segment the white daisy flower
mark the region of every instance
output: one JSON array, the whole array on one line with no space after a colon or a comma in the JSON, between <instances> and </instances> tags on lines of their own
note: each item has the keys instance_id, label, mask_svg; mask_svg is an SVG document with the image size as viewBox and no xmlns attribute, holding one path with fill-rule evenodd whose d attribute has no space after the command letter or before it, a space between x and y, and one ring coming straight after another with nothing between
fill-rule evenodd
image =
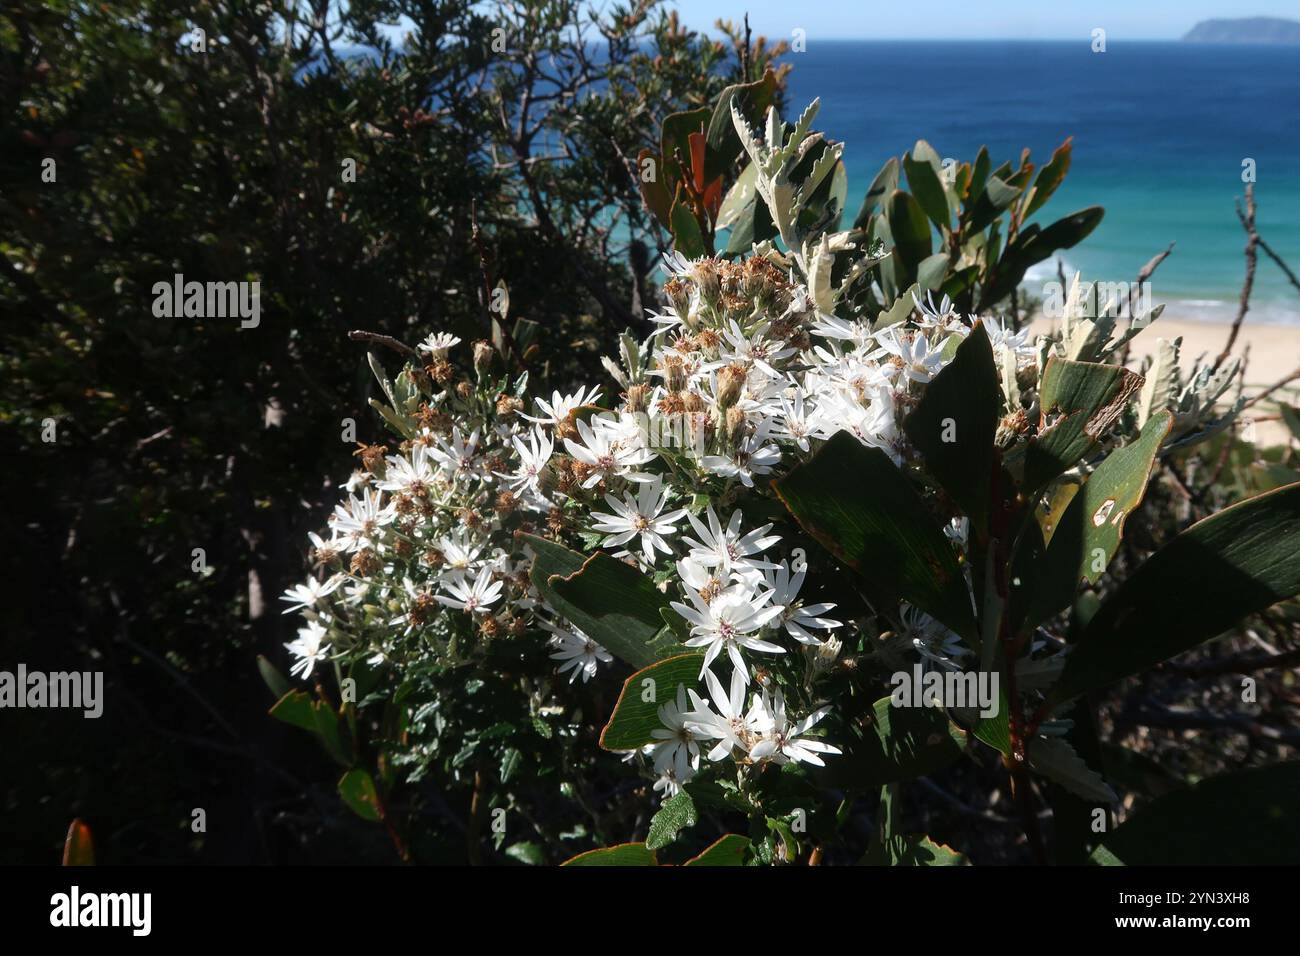
<instances>
[{"instance_id":1,"label":"white daisy flower","mask_svg":"<svg viewBox=\"0 0 1300 956\"><path fill-rule=\"evenodd\" d=\"M805 578L806 569L792 573L787 562L782 561L775 571L768 570L763 572L765 585L772 591L770 600L773 604L782 606L782 610L778 623L796 640L805 645L820 646L822 641L809 633L809 628L827 630L842 626L842 622L820 617L835 607L835 603L819 603L804 605L797 597Z\"/></svg>"},{"instance_id":2,"label":"white daisy flower","mask_svg":"<svg viewBox=\"0 0 1300 956\"><path fill-rule=\"evenodd\" d=\"M471 581L465 572L456 572L443 578L441 585L449 594L437 594L436 599L444 605L471 613L488 613L490 606L500 598L503 585L501 581L492 580L492 567L486 566L480 569L476 577Z\"/></svg>"},{"instance_id":3,"label":"white daisy flower","mask_svg":"<svg viewBox=\"0 0 1300 956\"><path fill-rule=\"evenodd\" d=\"M333 534L346 551L352 552L370 548L380 551L384 528L396 517L395 505L382 503L383 493L377 489L362 489L361 497L349 495L347 505L338 504L331 519Z\"/></svg>"},{"instance_id":4,"label":"white daisy flower","mask_svg":"<svg viewBox=\"0 0 1300 956\"><path fill-rule=\"evenodd\" d=\"M448 333L443 332L431 334L417 345L417 350L428 354L432 360L444 359L450 349L461 342L460 338Z\"/></svg>"},{"instance_id":5,"label":"white daisy flower","mask_svg":"<svg viewBox=\"0 0 1300 956\"><path fill-rule=\"evenodd\" d=\"M658 743L654 744L651 754L655 771L662 775L671 769L675 782L688 780L699 763L700 749L695 733L687 723L688 700L685 686L678 683L675 701L669 700L659 706L658 714L662 727L653 729L650 734Z\"/></svg>"},{"instance_id":6,"label":"white daisy flower","mask_svg":"<svg viewBox=\"0 0 1300 956\"><path fill-rule=\"evenodd\" d=\"M702 667L702 673L724 649L733 665L743 681L748 682L748 671L740 649L777 654L787 653L784 648L753 635L782 612L782 607L768 604L770 590L756 594L743 582L728 587L708 601L695 591L686 592L691 605L678 602L670 602L672 608L690 623L692 637L683 643L689 647L707 647Z\"/></svg>"},{"instance_id":7,"label":"white daisy flower","mask_svg":"<svg viewBox=\"0 0 1300 956\"><path fill-rule=\"evenodd\" d=\"M594 529L613 536L606 541L607 546L624 545L639 535L643 554L648 565L654 565L656 548L666 554L673 553L665 537L677 532L676 524L686 513L686 509L676 509L663 514L669 492L664 486L661 478L656 477L652 482L643 484L638 488L636 497L625 491L621 502L608 494L604 498L615 514L594 512L590 515L595 520Z\"/></svg>"},{"instance_id":8,"label":"white daisy flower","mask_svg":"<svg viewBox=\"0 0 1300 956\"><path fill-rule=\"evenodd\" d=\"M815 739L801 737L830 711L830 706L820 708L796 723L791 723L788 717L782 692L778 689L771 696L764 690L754 722L760 727L760 738L750 749L750 758L755 761L770 760L778 765L794 761L824 767L820 754L841 754L841 749Z\"/></svg>"},{"instance_id":9,"label":"white daisy flower","mask_svg":"<svg viewBox=\"0 0 1300 956\"><path fill-rule=\"evenodd\" d=\"M324 660L330 648L325 641L328 634L327 628L317 621L311 621L297 631L298 636L294 641L283 644L287 649L299 659L290 668L290 675L299 675L305 679L309 677L316 664Z\"/></svg>"},{"instance_id":10,"label":"white daisy flower","mask_svg":"<svg viewBox=\"0 0 1300 956\"><path fill-rule=\"evenodd\" d=\"M430 454L442 465L443 469L455 477L477 477L479 470L476 457L480 434L476 427L466 440L458 425L453 427L450 443L440 437L435 447L430 450Z\"/></svg>"},{"instance_id":11,"label":"white daisy flower","mask_svg":"<svg viewBox=\"0 0 1300 956\"><path fill-rule=\"evenodd\" d=\"M701 461L701 466L711 473L727 479L739 479L746 488L754 487L754 477L769 474L780 461L781 455L780 449L769 441L770 422L764 421L749 435L740 440L739 446L723 454L705 456Z\"/></svg>"},{"instance_id":12,"label":"white daisy flower","mask_svg":"<svg viewBox=\"0 0 1300 956\"><path fill-rule=\"evenodd\" d=\"M320 600L332 593L346 580L342 574L335 574L323 582L311 576L305 583L293 586L285 591L279 600L291 602L283 613L288 614L301 609L306 610L313 609Z\"/></svg>"},{"instance_id":13,"label":"white daisy flower","mask_svg":"<svg viewBox=\"0 0 1300 956\"><path fill-rule=\"evenodd\" d=\"M513 445L520 459L519 465L514 472L509 474L497 473L498 477L506 479L512 489L517 492L527 491L542 496L540 483L553 452L554 444L552 439L544 433L541 428L534 426L527 445L518 435L512 437Z\"/></svg>"},{"instance_id":14,"label":"white daisy flower","mask_svg":"<svg viewBox=\"0 0 1300 956\"><path fill-rule=\"evenodd\" d=\"M740 529L742 514L739 509L734 510L724 531L711 505L706 512L707 526L690 513L686 516L699 539L683 536L683 540L692 547L691 558L707 568L719 568L723 574L755 572L763 568L775 568L774 564L755 558L781 539L779 535L765 536L773 525L769 523L742 535Z\"/></svg>"},{"instance_id":15,"label":"white daisy flower","mask_svg":"<svg viewBox=\"0 0 1300 956\"><path fill-rule=\"evenodd\" d=\"M557 390L553 391L550 402L540 397L535 398L536 407L545 414L540 418L520 413L520 417L539 424L554 426L563 424L571 418L572 414L582 407L594 404L600 397L599 387L593 386L589 389L581 389L570 395L564 395Z\"/></svg>"},{"instance_id":16,"label":"white daisy flower","mask_svg":"<svg viewBox=\"0 0 1300 956\"><path fill-rule=\"evenodd\" d=\"M544 622L545 627L552 632L551 643L557 647L557 651L550 655L550 659L563 662L557 669L557 673L570 672L570 683L575 682L580 673L584 683L596 674L599 662L608 663L613 662L613 656L593 640L580 632L572 632Z\"/></svg>"},{"instance_id":17,"label":"white daisy flower","mask_svg":"<svg viewBox=\"0 0 1300 956\"><path fill-rule=\"evenodd\" d=\"M464 528L458 528L449 535L442 536L434 542L443 559L443 566L449 570L463 572L473 570L481 563L480 558L484 545L473 540Z\"/></svg>"},{"instance_id":18,"label":"white daisy flower","mask_svg":"<svg viewBox=\"0 0 1300 956\"><path fill-rule=\"evenodd\" d=\"M593 428L586 422L579 419L576 424L581 443L568 438L564 439L565 447L571 456L589 466L590 474L582 484L583 488L590 488L603 479L622 477L632 481L643 482L653 481L653 476L631 470L653 459L654 454L639 444L632 444L626 434L615 426L603 423L604 419L595 419L597 427Z\"/></svg>"},{"instance_id":19,"label":"white daisy flower","mask_svg":"<svg viewBox=\"0 0 1300 956\"><path fill-rule=\"evenodd\" d=\"M901 372L909 381L925 384L945 365L940 352L932 349L928 340L924 335L904 332L896 327L887 329L876 335L876 339L884 353L888 353L901 361Z\"/></svg>"},{"instance_id":20,"label":"white daisy flower","mask_svg":"<svg viewBox=\"0 0 1300 956\"><path fill-rule=\"evenodd\" d=\"M725 690L711 671L706 669L703 674L712 702L712 706L692 689L688 691L693 707L685 716L687 724L699 738L719 741L706 756L711 761L719 761L736 750L748 752L748 743L760 729L757 699L747 714L744 710L744 701L746 682L744 675L738 670L732 673L729 691Z\"/></svg>"}]
</instances>

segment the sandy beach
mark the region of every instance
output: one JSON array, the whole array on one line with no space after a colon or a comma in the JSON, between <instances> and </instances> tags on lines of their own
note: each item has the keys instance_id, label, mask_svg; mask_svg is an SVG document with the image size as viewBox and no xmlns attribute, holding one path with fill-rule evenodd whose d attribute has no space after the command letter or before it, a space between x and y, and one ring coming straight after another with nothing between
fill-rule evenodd
<instances>
[{"instance_id":1,"label":"sandy beach","mask_svg":"<svg viewBox=\"0 0 1300 956\"><path fill-rule=\"evenodd\" d=\"M1248 312L1234 345L1233 354L1245 357L1245 395L1251 396L1264 390L1300 367L1300 327L1252 323ZM1222 350L1230 331L1230 325L1181 320L1165 314L1132 341L1129 366L1138 369L1143 358L1155 352L1157 339L1182 338L1181 360L1184 371L1189 370L1200 355L1211 361ZM1266 446L1295 440L1280 419L1273 399L1280 398L1292 405L1300 405L1300 380L1291 383L1251 409L1258 443ZM1031 325L1036 332L1049 330L1055 325L1055 321L1039 319Z\"/></svg>"}]
</instances>

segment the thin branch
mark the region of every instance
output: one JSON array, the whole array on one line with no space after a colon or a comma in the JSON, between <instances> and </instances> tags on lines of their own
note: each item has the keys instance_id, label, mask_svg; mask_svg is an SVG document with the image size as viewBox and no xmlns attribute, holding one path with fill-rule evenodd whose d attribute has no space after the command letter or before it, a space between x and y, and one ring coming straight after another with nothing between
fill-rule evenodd
<instances>
[{"instance_id":1,"label":"thin branch","mask_svg":"<svg viewBox=\"0 0 1300 956\"><path fill-rule=\"evenodd\" d=\"M1151 258L1139 271L1135 281L1136 290L1131 289L1128 303L1129 327L1131 328L1135 319L1134 306L1134 297L1135 293L1140 296L1143 284L1149 280L1156 270L1173 251L1176 242L1171 242L1167 249ZM1121 365L1127 365L1131 344L1131 340L1124 344L1119 363ZM1064 289L1064 276L1061 272L1061 282ZM1060 268L1058 259L1058 273Z\"/></svg>"},{"instance_id":2,"label":"thin branch","mask_svg":"<svg viewBox=\"0 0 1300 956\"><path fill-rule=\"evenodd\" d=\"M1276 391L1287 385L1291 382L1300 379L1300 366L1297 369L1282 379L1249 400L1243 405L1243 409L1250 408Z\"/></svg>"},{"instance_id":3,"label":"thin branch","mask_svg":"<svg viewBox=\"0 0 1300 956\"><path fill-rule=\"evenodd\" d=\"M360 330L353 330L348 332L348 339L355 341L367 342L384 346L414 359L418 365L421 361L419 354L413 349L403 343L388 335Z\"/></svg>"},{"instance_id":4,"label":"thin branch","mask_svg":"<svg viewBox=\"0 0 1300 956\"><path fill-rule=\"evenodd\" d=\"M1249 307L1249 300L1253 287L1257 261L1257 249L1259 238L1255 228L1256 209L1253 192L1253 183L1248 183L1245 190L1246 210L1243 215L1240 204L1236 203L1236 213L1247 233L1247 241L1245 249L1246 265L1246 274L1241 293L1238 313L1232 325L1229 336L1223 350L1214 361L1211 371L1216 371L1229 356L1234 345Z\"/></svg>"}]
</instances>

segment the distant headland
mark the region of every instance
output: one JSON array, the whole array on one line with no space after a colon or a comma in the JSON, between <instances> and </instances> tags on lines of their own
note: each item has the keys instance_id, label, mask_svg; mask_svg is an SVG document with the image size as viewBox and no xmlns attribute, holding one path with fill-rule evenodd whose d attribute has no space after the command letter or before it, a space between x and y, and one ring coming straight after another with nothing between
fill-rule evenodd
<instances>
[{"instance_id":1,"label":"distant headland","mask_svg":"<svg viewBox=\"0 0 1300 956\"><path fill-rule=\"evenodd\" d=\"M1300 21L1269 17L1254 17L1237 19L1210 19L1198 23L1181 39L1192 42L1225 43L1286 44L1300 44Z\"/></svg>"}]
</instances>

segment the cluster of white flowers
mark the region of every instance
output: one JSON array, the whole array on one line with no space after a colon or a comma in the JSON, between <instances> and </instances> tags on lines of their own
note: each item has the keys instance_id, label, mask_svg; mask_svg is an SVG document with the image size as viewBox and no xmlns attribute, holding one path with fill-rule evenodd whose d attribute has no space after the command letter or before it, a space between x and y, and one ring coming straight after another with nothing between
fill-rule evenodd
<instances>
[{"instance_id":1,"label":"cluster of white flowers","mask_svg":"<svg viewBox=\"0 0 1300 956\"><path fill-rule=\"evenodd\" d=\"M768 246L740 262L666 256L666 311L652 316L658 328L643 344L624 337L620 363L606 362L622 390L613 408L597 409L602 390L594 386L525 403L523 385L503 391L463 381L455 386L448 354L459 341L440 333L418 346L430 364L404 374L424 377L428 398L413 415L416 425L398 455L363 447L363 469L350 478L325 540L313 536L317 561L333 575L298 586L285 596L307 621L290 648L304 677L334 649L354 649L362 629L368 659L401 661L405 639L432 624L442 608L453 609L485 639L549 632L559 670L587 681L613 657L546 605L527 579L533 556L513 535L520 525L609 550L652 576L689 627L688 647L704 649L702 679L712 703L688 687L658 710L664 726L648 748L661 790L672 793L697 770L705 740L710 761L733 757L744 763L801 761L815 764L838 749L805 735L830 709L811 701L803 717L790 717L781 687L761 680L746 710L744 697L757 661L804 647L833 656L840 643L822 640L843 624L826 616L835 605L801 600L806 571L801 555L780 556L771 523L746 529L745 502L762 494L766 482L809 456L816 444L843 430L901 463L912 454L898 424L970 328L947 303L916 302L921 321L876 329L818 311L792 260ZM985 319L1000 367L1021 368L1037 360L1027 336ZM381 627L356 628L365 609L386 608ZM712 669L725 661L731 668L728 692ZM927 657L948 655L918 639L918 650Z\"/></svg>"}]
</instances>

